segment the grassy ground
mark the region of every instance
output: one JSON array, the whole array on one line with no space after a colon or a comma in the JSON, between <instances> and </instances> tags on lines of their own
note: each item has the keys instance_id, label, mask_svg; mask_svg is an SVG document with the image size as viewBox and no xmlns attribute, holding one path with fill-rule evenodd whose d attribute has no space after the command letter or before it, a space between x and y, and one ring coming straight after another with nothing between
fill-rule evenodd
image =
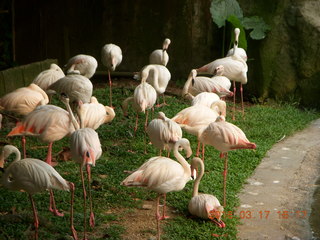
<instances>
[{"instance_id":1,"label":"grassy ground","mask_svg":"<svg viewBox=\"0 0 320 240\"><path fill-rule=\"evenodd\" d=\"M257 150L237 150L229 153L229 163L227 193L227 206L225 210L230 214L223 215L227 227L223 229L218 228L210 222L198 219L189 218L187 206L192 193L192 182L188 183L183 191L167 194L168 205L174 208L177 216L163 224L163 232L162 239L218 239L235 239L238 216L232 214L239 203L237 195L246 179L252 172L273 144L284 136L288 136L304 127L314 119L319 118L320 114L312 111L302 111L291 105L257 105L247 106L244 120L239 112L233 123L240 127L246 134L249 140L257 144ZM128 175L123 171L135 169L152 156L158 155L158 151L151 145L147 145L147 154L144 153L145 146L143 129L144 115L140 114L139 128L135 137L133 132L134 120L134 111L129 110L129 119L123 117L120 106L121 102L133 93L133 88L113 88L116 116L112 123L102 126L97 130L102 146L103 154L92 170L92 181L94 208L96 219L96 227L89 230L89 239L121 239L126 230L121 221L122 217L118 212L127 213L136 208L140 208L144 200L155 200L156 194L140 188L128 188L120 186L120 182ZM31 205L26 193L20 192L12 192L0 187L0 239L32 239L33 234ZM65 217L55 217L48 211L49 193L35 194L36 203L40 217L39 239L70 239L69 220L69 203L70 197L67 192L56 191L57 206L65 213ZM223 161L219 159L219 152L207 145L206 150L206 172L201 182L199 191L215 195L222 201L222 181ZM78 166L71 161L62 161L56 156L59 163L56 167L57 171L66 179L75 183L76 187L75 218L75 223L80 239L83 222L82 193ZM178 97L168 96L166 100L170 105L155 110L155 115L159 110L165 112L168 117L172 117L180 110L188 106L187 102ZM30 136L27 140L28 157L44 159L46 154L45 144L38 141ZM8 121L4 119L4 126L0 133L0 145L11 144L21 147L19 137L11 138L5 137L12 127ZM93 92L100 102L106 105L108 101L106 90L101 88ZM54 144L53 153L57 154L62 148L69 146L68 137ZM190 140L195 153L196 145L196 137L187 134L183 135ZM121 209L121 211L114 211L114 209ZM228 116L227 120L232 122Z\"/></svg>"}]
</instances>

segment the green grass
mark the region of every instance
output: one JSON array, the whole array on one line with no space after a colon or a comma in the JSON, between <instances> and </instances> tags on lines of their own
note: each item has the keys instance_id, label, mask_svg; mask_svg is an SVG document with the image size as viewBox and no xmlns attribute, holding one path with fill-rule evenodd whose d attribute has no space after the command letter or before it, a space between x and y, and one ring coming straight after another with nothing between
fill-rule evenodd
<instances>
[{"instance_id":1,"label":"green grass","mask_svg":"<svg viewBox=\"0 0 320 240\"><path fill-rule=\"evenodd\" d=\"M120 186L120 182L127 176L124 170L134 170L149 158L158 154L158 150L154 149L151 145L147 145L147 154L144 154L144 134L143 129L144 115L140 114L139 128L135 137L133 131L135 113L129 109L129 119L123 117L120 106L121 102L127 97L132 95L134 89L128 88L113 88L113 103L116 107L116 118L109 124L103 125L97 130L102 144L103 154L92 169L94 211L96 215L96 227L89 230L89 239L120 239L125 230L121 223L121 217L113 213L111 209L118 208L132 209L140 207L143 200L155 200L156 194L140 188L128 188ZM246 107L244 120L239 113L233 123L240 127L246 134L248 139L257 144L257 150L237 150L229 153L229 161L226 211L234 212L239 203L237 196L243 184L263 158L268 150L280 139L302 129L311 121L320 117L319 112L302 110L288 104L257 105ZM192 182L189 182L183 191L168 194L167 198L168 204L176 209L178 217L167 221L163 224L164 232L161 239L213 239L212 234L216 234L225 239L236 239L236 227L239 222L237 216L231 215L223 217L227 227L223 229L219 229L209 221L189 218L187 206L192 193ZM32 239L32 215L31 206L27 194L22 192L11 192L0 186L0 239ZM69 205L70 197L67 192L55 191L57 207L65 212L65 217L55 217L48 211L49 193L42 193L34 196L40 218L39 239L70 239L69 220ZM206 146L206 172L201 182L199 191L216 195L222 202L222 180L223 162L219 157L219 153L212 147ZM75 216L75 223L80 239L83 226L82 192L78 166L73 161L59 163L56 169L64 178L75 183L76 187ZM154 111L164 111L168 117L172 117L179 111L188 106L188 102L177 97L167 96L166 100L170 104ZM28 136L27 141L27 156L42 159L46 158L46 148L31 149L31 147L46 145ZM4 137L12 128L7 126L8 121L4 120L4 127L0 133L0 144L12 144L20 148L20 141L19 137L9 138ZM95 89L94 94L105 106L109 100L105 89ZM56 153L69 144L67 137L53 144L53 152ZM196 137L184 133L184 137L189 139L195 153L196 145ZM53 103L60 104L56 99Z\"/></svg>"}]
</instances>

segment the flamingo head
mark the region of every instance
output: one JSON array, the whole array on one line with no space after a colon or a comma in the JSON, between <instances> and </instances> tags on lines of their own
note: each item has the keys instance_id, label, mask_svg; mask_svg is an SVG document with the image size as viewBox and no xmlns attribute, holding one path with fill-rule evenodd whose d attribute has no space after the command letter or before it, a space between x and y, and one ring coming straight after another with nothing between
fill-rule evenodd
<instances>
[{"instance_id":1,"label":"flamingo head","mask_svg":"<svg viewBox=\"0 0 320 240\"><path fill-rule=\"evenodd\" d=\"M215 75L220 76L222 76L224 72L224 66L222 65L220 65L216 67L214 71Z\"/></svg>"},{"instance_id":2,"label":"flamingo head","mask_svg":"<svg viewBox=\"0 0 320 240\"><path fill-rule=\"evenodd\" d=\"M163 51L166 51L168 48L171 42L171 40L167 38L166 38L163 43Z\"/></svg>"},{"instance_id":3,"label":"flamingo head","mask_svg":"<svg viewBox=\"0 0 320 240\"><path fill-rule=\"evenodd\" d=\"M223 206L218 206L218 207L213 209L209 211L208 216L208 218L212 220L218 227L223 228L226 226L224 222L221 219L221 218L223 214L224 209Z\"/></svg>"}]
</instances>

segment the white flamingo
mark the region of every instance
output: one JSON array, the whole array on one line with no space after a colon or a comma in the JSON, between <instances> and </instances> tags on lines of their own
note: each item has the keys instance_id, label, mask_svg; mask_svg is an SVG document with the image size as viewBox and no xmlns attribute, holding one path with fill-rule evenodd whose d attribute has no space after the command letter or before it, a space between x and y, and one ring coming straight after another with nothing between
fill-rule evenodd
<instances>
[{"instance_id":1,"label":"white flamingo","mask_svg":"<svg viewBox=\"0 0 320 240\"><path fill-rule=\"evenodd\" d=\"M2 152L0 156L0 167L3 168L4 166L4 162L13 152L16 157L14 161L6 168L2 177L1 182L4 187L14 191L20 191L22 190L28 193L30 200L32 204L34 219L35 233L35 239L38 239L38 234L39 222L37 213L34 201L32 196L37 193L42 192L49 189L51 193L53 189L68 191L71 190L72 198L71 203L70 216L71 228L72 234L74 239L77 239L77 234L73 224L73 208L74 188L74 184L65 180L61 176L53 167L46 163L38 159L28 158L22 159L19 150L15 147L11 145L7 145L3 147Z\"/></svg>"},{"instance_id":2,"label":"white flamingo","mask_svg":"<svg viewBox=\"0 0 320 240\"><path fill-rule=\"evenodd\" d=\"M158 114L158 118L154 119L149 123L146 131L152 144L158 149L160 150L160 154L159 154L161 157L161 151L163 150L167 150L169 158L170 151L173 149L175 143L182 138L182 132L181 128L177 123L170 119L166 117L166 116L163 112L159 112Z\"/></svg>"},{"instance_id":3,"label":"white flamingo","mask_svg":"<svg viewBox=\"0 0 320 240\"><path fill-rule=\"evenodd\" d=\"M203 106L211 107L212 104L218 101L220 101L220 97L215 93L207 92L203 92L193 97L191 104L192 106L195 105L205 105Z\"/></svg>"},{"instance_id":4,"label":"white flamingo","mask_svg":"<svg viewBox=\"0 0 320 240\"><path fill-rule=\"evenodd\" d=\"M224 75L234 83L234 94L233 92L234 100L234 105L233 118L234 120L235 105L235 101L236 87L235 82L240 82L240 86L241 100L243 114L244 114L243 95L243 90L242 85L247 83L247 75L248 67L245 60L239 55L237 50L238 46L238 40L240 32L240 31L237 27L235 30L235 39L233 51L233 55L218 59L215 60L197 69L197 72L207 72L213 74L216 68L217 67L221 65L224 67Z\"/></svg>"},{"instance_id":5,"label":"white flamingo","mask_svg":"<svg viewBox=\"0 0 320 240\"><path fill-rule=\"evenodd\" d=\"M211 219L217 226L221 227L225 227L225 223L221 220L224 210L219 201L215 196L208 194L199 194L198 190L200 182L204 174L204 165L203 161L199 158L195 157L192 161L191 168L191 172L193 172L193 169L197 169L200 164L200 174L198 174L194 183L192 198L189 202L188 207L189 212L193 215L205 219Z\"/></svg>"},{"instance_id":6,"label":"white flamingo","mask_svg":"<svg viewBox=\"0 0 320 240\"><path fill-rule=\"evenodd\" d=\"M192 153L190 146L190 143L187 139L183 138L176 142L173 150L175 158L179 161L177 162L169 158L159 156L151 158L131 174L127 178L122 181L121 185L128 186L135 186L146 187L146 188L156 192L158 195L156 207L156 216L158 227L158 239L160 239L160 225L159 220L163 220L169 217L165 215L166 202L165 204L166 194L169 192L182 190L185 186L187 182L191 179L191 171L190 166L183 156L178 151L179 147L182 147L186 152L186 156L190 157ZM161 217L160 215L159 208L161 195L165 196L164 197L163 213Z\"/></svg>"},{"instance_id":7,"label":"white flamingo","mask_svg":"<svg viewBox=\"0 0 320 240\"><path fill-rule=\"evenodd\" d=\"M70 138L71 152L71 156L74 161L79 164L79 168L82 182L84 202L84 239L86 239L86 204L87 192L85 187L83 171L83 168L85 165L88 179L88 187L90 206L90 226L94 227L95 223L93 209L92 205L91 188L90 189L91 181L91 165L94 166L97 159L99 159L102 153L102 150L98 134L94 129L90 128L83 128L83 124L84 123L80 122L80 127L73 114L70 106L68 97L62 94L61 100L65 105L71 118L74 125L75 131L71 134Z\"/></svg>"},{"instance_id":8,"label":"white flamingo","mask_svg":"<svg viewBox=\"0 0 320 240\"><path fill-rule=\"evenodd\" d=\"M143 67L140 73L141 81L145 80L153 86L159 96L161 94L163 97L163 104L166 105L164 94L164 93L171 78L171 74L167 68L165 66L156 64L150 64L144 67ZM161 104L157 104L158 107Z\"/></svg>"},{"instance_id":9,"label":"white flamingo","mask_svg":"<svg viewBox=\"0 0 320 240\"><path fill-rule=\"evenodd\" d=\"M110 95L110 105L112 108L112 82L110 74L110 71L115 71L116 67L122 62L123 55L122 57L122 51L120 47L114 44L110 43L103 46L101 52L101 58L103 65L107 67L108 71Z\"/></svg>"},{"instance_id":10,"label":"white flamingo","mask_svg":"<svg viewBox=\"0 0 320 240\"><path fill-rule=\"evenodd\" d=\"M56 64L54 64L54 63L50 65L50 68L39 73L33 81L33 83L37 85L42 89L48 94L49 98L54 94L54 91L50 90L48 90L49 86L61 78L65 77L65 75L61 68Z\"/></svg>"},{"instance_id":11,"label":"white flamingo","mask_svg":"<svg viewBox=\"0 0 320 240\"><path fill-rule=\"evenodd\" d=\"M92 83L87 77L80 75L78 70L75 71L70 73L64 77L60 79L51 85L50 85L49 89L55 91L59 94L63 93L67 94L70 99L70 102L77 105L80 100L84 103L88 103L90 102L93 90L93 85Z\"/></svg>"},{"instance_id":12,"label":"white flamingo","mask_svg":"<svg viewBox=\"0 0 320 240\"><path fill-rule=\"evenodd\" d=\"M163 45L162 49L157 49L152 52L149 57L149 64L159 64L165 66L166 66L169 60L169 56L167 52L167 50L171 42L171 40L167 38L166 38L163 43Z\"/></svg>"},{"instance_id":13,"label":"white flamingo","mask_svg":"<svg viewBox=\"0 0 320 240\"><path fill-rule=\"evenodd\" d=\"M79 54L69 59L65 67L67 69L67 73L72 72L74 72L74 70L78 70L80 73L82 75L89 79L93 76L95 72L98 65L97 60L92 56L83 54Z\"/></svg>"},{"instance_id":14,"label":"white flamingo","mask_svg":"<svg viewBox=\"0 0 320 240\"><path fill-rule=\"evenodd\" d=\"M197 76L197 72L195 69L191 70L191 71L185 84L182 91L182 97L192 100L194 96L195 96L203 92L210 92L215 93L221 97L227 96L231 96L234 94L229 90L231 86L231 83L229 79L223 76L221 76L224 70L223 65L222 67L221 65L216 68L215 72L215 76L211 78L203 76Z\"/></svg>"},{"instance_id":15,"label":"white flamingo","mask_svg":"<svg viewBox=\"0 0 320 240\"><path fill-rule=\"evenodd\" d=\"M148 110L153 108L157 98L157 93L155 89L148 83L146 82L146 78L142 78L141 83L135 88L133 97L129 97L122 102L122 109L125 117L126 116L128 115L127 109L128 109L129 102L132 102L132 106L133 108L136 112L136 121L134 129L134 132L136 132L138 127L138 116L139 112L142 112L146 114L146 117L144 126L145 130L146 130L148 119Z\"/></svg>"}]
</instances>

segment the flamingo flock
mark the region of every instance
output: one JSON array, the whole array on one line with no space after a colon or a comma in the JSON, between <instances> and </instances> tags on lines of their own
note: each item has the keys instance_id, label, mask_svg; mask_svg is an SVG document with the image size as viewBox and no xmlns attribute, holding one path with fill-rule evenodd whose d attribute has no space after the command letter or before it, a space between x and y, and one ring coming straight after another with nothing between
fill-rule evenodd
<instances>
[{"instance_id":1,"label":"flamingo flock","mask_svg":"<svg viewBox=\"0 0 320 240\"><path fill-rule=\"evenodd\" d=\"M146 114L143 131L154 147L160 151L158 156L149 158L134 170L119 184L125 187L143 187L159 194L156 203L157 237L161 239L160 221L169 218L166 214L166 193L183 190L188 182L195 179L188 209L191 215L210 220L222 229L227 226L221 219L226 205L228 152L237 149L256 149L256 144L248 140L244 132L237 126L227 121L227 105L224 98L236 95L235 81L242 83L240 89L242 97L242 84L247 84L246 52L238 46L239 29L235 29L235 39L234 46L224 58L218 59L199 68L192 69L182 90L182 99L190 100L190 106L170 116L163 110L158 112L157 117L149 121L147 112L167 105L164 96L171 77L167 64L170 59L167 51L171 41L167 37L163 43L163 48L155 50L150 54L149 63L141 68L138 77L141 82L134 90L133 96L123 99L122 105L123 115L128 117L129 102L132 103L132 108L136 113L135 133L138 129L138 116L141 111ZM103 106L93 94L93 85L90 79L94 76L98 63L94 57L83 54L72 57L65 66L66 75L57 64L52 64L49 69L39 73L30 86L18 89L0 98L0 110L10 112L17 115L19 120L14 128L8 133L8 137L22 136L22 144L23 158L21 159L19 150L15 146L5 145L0 156L0 167L5 168L5 161L11 153L15 153L16 159L6 168L1 180L3 186L11 190L28 192L32 204L35 230L34 238L38 239L39 220L32 195L46 190L50 190L50 208L55 215L63 216L56 208L52 189L58 189L75 192L74 184L66 180L53 168L52 155L52 144L68 136L70 140L71 157L79 166L84 201L83 206L84 226L83 239L87 239L86 209L88 197L90 210L89 222L92 229L95 225L91 192L91 168L102 155L103 151L97 130L102 124L111 123L116 116L112 102L112 87L111 74L122 61L122 52L119 46L111 43L103 46L101 52L101 62L108 69L110 106ZM212 160L204 157L205 144L211 146L221 152L220 157L225 159L223 177L223 206L215 195L199 193L199 184L205 173L205 162ZM49 144L46 162L27 157L26 138L33 136ZM184 131L197 137L196 155L189 165L188 160L192 153L192 143L183 135ZM71 207L70 220L70 228L73 239L78 239L77 232L73 222L73 207ZM50 103L55 94L64 105L65 109ZM212 73L213 77L196 76L202 72ZM163 195L163 210L160 214L160 199ZM83 168L86 170L88 185L85 184ZM231 81L234 81L234 92L230 91ZM159 96L163 95L163 104L159 104ZM161 156L163 150L167 150L167 157ZM202 160L200 157L200 144L202 144ZM174 158L169 158L172 150ZM180 153L181 148L185 153Z\"/></svg>"}]
</instances>

